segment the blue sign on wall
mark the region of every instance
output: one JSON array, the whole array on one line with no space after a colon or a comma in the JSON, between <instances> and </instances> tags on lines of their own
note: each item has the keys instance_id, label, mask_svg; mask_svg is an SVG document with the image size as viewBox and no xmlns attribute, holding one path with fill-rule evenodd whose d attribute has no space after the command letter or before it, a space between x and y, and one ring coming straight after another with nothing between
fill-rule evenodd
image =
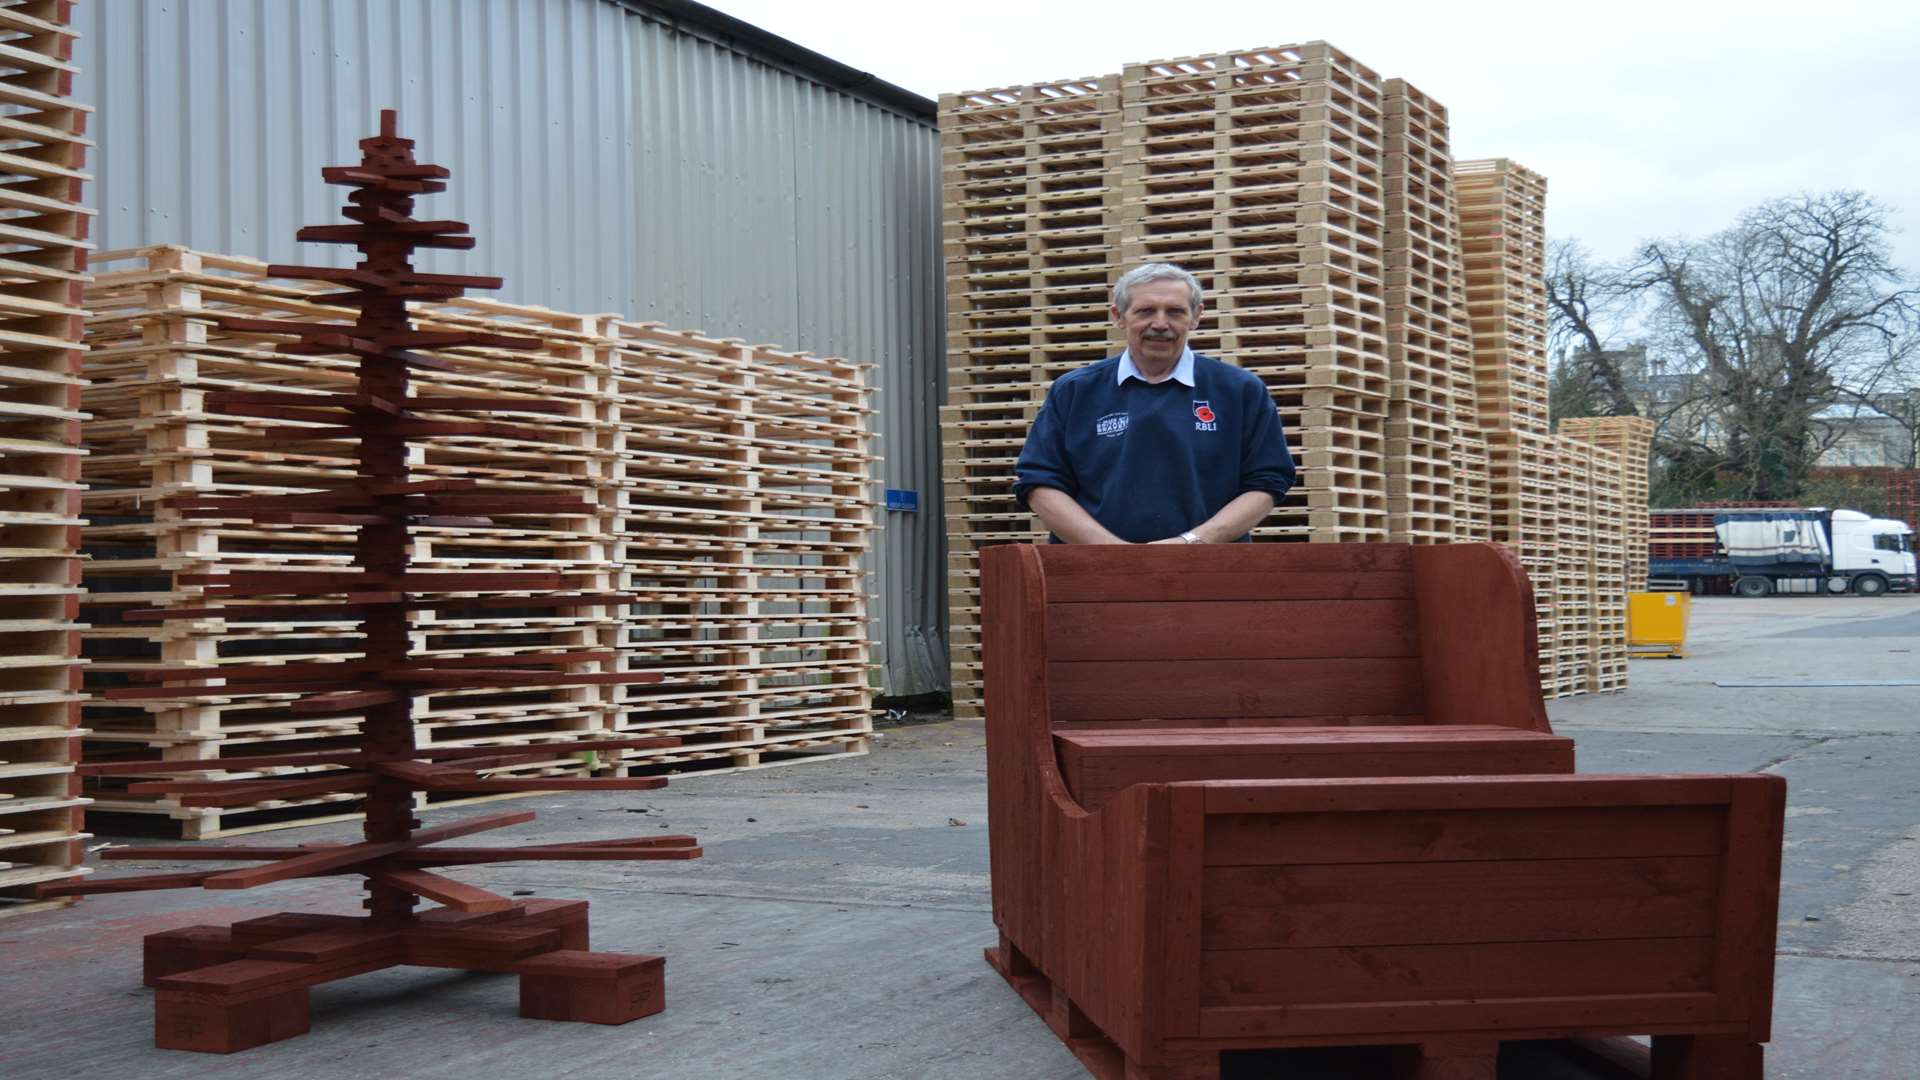
<instances>
[{"instance_id":1,"label":"blue sign on wall","mask_svg":"<svg viewBox=\"0 0 1920 1080\"><path fill-rule=\"evenodd\" d=\"M885 509L892 511L918 512L919 507L919 496L916 490L886 489L885 494Z\"/></svg>"}]
</instances>

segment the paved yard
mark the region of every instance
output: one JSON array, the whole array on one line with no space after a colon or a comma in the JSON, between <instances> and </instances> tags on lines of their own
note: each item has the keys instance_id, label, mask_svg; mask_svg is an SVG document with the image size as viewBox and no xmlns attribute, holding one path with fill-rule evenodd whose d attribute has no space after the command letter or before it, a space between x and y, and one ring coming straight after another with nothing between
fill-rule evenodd
<instances>
[{"instance_id":1,"label":"paved yard","mask_svg":"<svg viewBox=\"0 0 1920 1080\"><path fill-rule=\"evenodd\" d=\"M165 1078L505 1077L1078 1080L1086 1074L979 957L993 937L989 914L982 727L974 721L890 728L869 758L688 780L654 793L540 797L509 805L539 810L546 840L671 831L700 835L708 857L692 864L549 863L470 868L457 875L495 890L591 900L599 947L668 954L668 1011L619 1029L518 1020L514 979L402 968L316 989L312 1034L229 1058L156 1051L150 1046L151 994L138 984L139 938L153 930L293 909L354 913L357 894L334 883L292 883L245 893L178 892L93 899L65 911L0 921L0 1074L12 1080L67 1080L78 1075ZM1628 694L1553 702L1555 726L1579 740L1582 771L1776 771L1791 782L1772 1079L1913 1080L1920 1067L1920 819L1920 687L1720 688L1715 681L1885 680L1920 677L1920 598L1707 600L1696 605L1692 660L1635 662ZM351 826L325 826L273 834L287 842L352 836ZM1505 1072L1517 1080L1556 1080L1565 1073L1517 1060ZM1247 1077L1272 1074L1258 1061L1235 1069Z\"/></svg>"}]
</instances>

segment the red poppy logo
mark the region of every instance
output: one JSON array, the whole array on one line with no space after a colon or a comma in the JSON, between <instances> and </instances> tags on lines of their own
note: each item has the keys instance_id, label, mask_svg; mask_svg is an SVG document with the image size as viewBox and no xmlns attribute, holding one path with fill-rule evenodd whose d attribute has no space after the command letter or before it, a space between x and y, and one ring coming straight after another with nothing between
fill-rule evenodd
<instances>
[{"instance_id":1,"label":"red poppy logo","mask_svg":"<svg viewBox=\"0 0 1920 1080\"><path fill-rule=\"evenodd\" d=\"M1210 423L1216 421L1216 415L1206 401L1196 401L1194 405L1193 415L1198 420L1204 423Z\"/></svg>"}]
</instances>

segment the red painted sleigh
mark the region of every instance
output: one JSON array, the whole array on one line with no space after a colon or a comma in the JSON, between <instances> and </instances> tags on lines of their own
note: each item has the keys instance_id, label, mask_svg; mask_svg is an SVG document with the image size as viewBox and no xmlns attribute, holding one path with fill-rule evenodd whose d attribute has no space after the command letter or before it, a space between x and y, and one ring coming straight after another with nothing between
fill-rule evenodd
<instances>
[{"instance_id":1,"label":"red painted sleigh","mask_svg":"<svg viewBox=\"0 0 1920 1080\"><path fill-rule=\"evenodd\" d=\"M987 957L1098 1077L1215 1080L1223 1050L1395 1043L1404 1074L1427 1080L1491 1080L1502 1040L1653 1035L1647 1071L1663 1079L1759 1080L1769 1026L1785 782L1774 776L1575 776L1571 741L1552 735L1538 687L1530 589L1517 563L1493 545L1226 545L1214 547L999 547L983 554L993 902L1001 942Z\"/></svg>"}]
</instances>

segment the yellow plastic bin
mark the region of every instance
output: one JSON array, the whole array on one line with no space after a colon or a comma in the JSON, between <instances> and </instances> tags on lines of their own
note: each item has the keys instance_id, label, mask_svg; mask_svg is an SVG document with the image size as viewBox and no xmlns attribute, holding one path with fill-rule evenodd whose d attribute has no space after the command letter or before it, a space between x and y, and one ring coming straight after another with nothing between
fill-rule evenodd
<instances>
[{"instance_id":1,"label":"yellow plastic bin","mask_svg":"<svg viewBox=\"0 0 1920 1080\"><path fill-rule=\"evenodd\" d=\"M1633 592L1628 594L1628 638L1629 654L1634 657L1683 658L1688 655L1684 646L1690 609L1691 596L1685 592Z\"/></svg>"}]
</instances>

